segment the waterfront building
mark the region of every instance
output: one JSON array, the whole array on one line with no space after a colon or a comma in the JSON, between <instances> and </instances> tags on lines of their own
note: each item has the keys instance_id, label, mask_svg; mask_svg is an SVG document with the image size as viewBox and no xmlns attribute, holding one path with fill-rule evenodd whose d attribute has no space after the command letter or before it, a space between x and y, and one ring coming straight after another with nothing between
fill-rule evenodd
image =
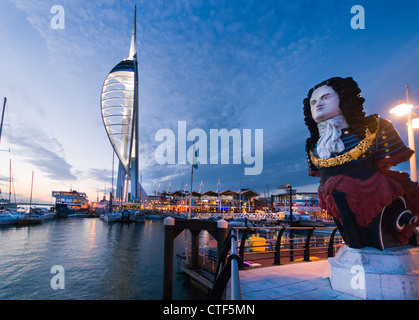
<instances>
[{"instance_id":1,"label":"waterfront building","mask_svg":"<svg viewBox=\"0 0 419 320\"><path fill-rule=\"evenodd\" d=\"M217 192L210 190L203 192L192 191L192 212L197 213L203 212L208 213L239 213L256 212L258 200L255 198L259 196L258 193L250 189L243 189L238 192L230 190L228 190ZM164 192L149 196L149 199L152 203L155 210L170 211L184 213L188 212L190 204L190 193L180 190L172 192Z\"/></svg>"},{"instance_id":2,"label":"waterfront building","mask_svg":"<svg viewBox=\"0 0 419 320\"><path fill-rule=\"evenodd\" d=\"M87 212L89 209L89 201L87 195L83 192L79 192L75 190L68 191L52 191L52 195L56 200L55 208L57 217L65 217L72 213L81 212Z\"/></svg>"},{"instance_id":3,"label":"waterfront building","mask_svg":"<svg viewBox=\"0 0 419 320\"><path fill-rule=\"evenodd\" d=\"M317 192L298 192L297 188L297 192L293 192L292 196L293 204L296 205L307 205L309 206L318 205L318 197ZM280 190L277 193L272 195L274 204L275 203L284 205L285 203L289 203L289 192L286 191L288 190Z\"/></svg>"},{"instance_id":4,"label":"waterfront building","mask_svg":"<svg viewBox=\"0 0 419 320\"><path fill-rule=\"evenodd\" d=\"M325 216L327 219L327 213L319 207L319 201L317 192L315 187L308 188L302 187L300 188L298 187L292 190L292 204L293 212L308 213ZM269 198L261 199L267 202L269 201L273 211L278 212L288 212L290 207L290 198L289 191L285 189L276 189L271 193Z\"/></svg>"},{"instance_id":5,"label":"waterfront building","mask_svg":"<svg viewBox=\"0 0 419 320\"><path fill-rule=\"evenodd\" d=\"M133 29L132 33L129 57L118 63L110 72L105 80L102 88L101 101L101 110L103 122L111 144L119 160L118 169L116 193L116 198L122 201L142 201L146 199L147 195L141 185L139 178L139 159L138 112L138 68L136 38L136 8L135 8Z\"/></svg>"}]
</instances>

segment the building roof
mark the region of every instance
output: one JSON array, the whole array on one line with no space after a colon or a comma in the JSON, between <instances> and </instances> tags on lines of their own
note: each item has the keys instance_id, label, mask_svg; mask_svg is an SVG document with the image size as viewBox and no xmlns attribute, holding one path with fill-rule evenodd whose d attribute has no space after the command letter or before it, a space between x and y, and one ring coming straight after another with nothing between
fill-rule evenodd
<instances>
[{"instance_id":1,"label":"building roof","mask_svg":"<svg viewBox=\"0 0 419 320\"><path fill-rule=\"evenodd\" d=\"M183 196L181 195L185 196L186 194L186 192L180 190L176 190L178 191L175 191L169 194L172 196Z\"/></svg>"},{"instance_id":2,"label":"building roof","mask_svg":"<svg viewBox=\"0 0 419 320\"><path fill-rule=\"evenodd\" d=\"M244 190L240 192L240 195L243 196L252 198L260 195L256 192L250 189L246 189L248 190Z\"/></svg>"},{"instance_id":3,"label":"building roof","mask_svg":"<svg viewBox=\"0 0 419 320\"><path fill-rule=\"evenodd\" d=\"M227 190L220 192L220 195L239 195L239 192L235 192L235 191L228 189L230 190Z\"/></svg>"},{"instance_id":4,"label":"building roof","mask_svg":"<svg viewBox=\"0 0 419 320\"><path fill-rule=\"evenodd\" d=\"M202 193L204 196L218 196L218 193L214 191L210 190L207 191Z\"/></svg>"},{"instance_id":5,"label":"building roof","mask_svg":"<svg viewBox=\"0 0 419 320\"><path fill-rule=\"evenodd\" d=\"M256 192L250 189L242 189L242 190L238 192L233 190L228 189L223 191L218 192L211 190L206 191L201 193L197 191L192 191L192 196L205 196L232 195L243 196L247 198L251 198L259 196L259 193ZM176 190L178 191L170 192L164 192L157 194L160 196L168 196L166 195L173 196L188 196L190 192L186 192L181 190Z\"/></svg>"},{"instance_id":6,"label":"building roof","mask_svg":"<svg viewBox=\"0 0 419 320\"><path fill-rule=\"evenodd\" d=\"M196 197L200 197L201 195L201 193L196 191L192 191L192 196ZM190 192L189 192L185 194L185 196L189 196Z\"/></svg>"}]
</instances>

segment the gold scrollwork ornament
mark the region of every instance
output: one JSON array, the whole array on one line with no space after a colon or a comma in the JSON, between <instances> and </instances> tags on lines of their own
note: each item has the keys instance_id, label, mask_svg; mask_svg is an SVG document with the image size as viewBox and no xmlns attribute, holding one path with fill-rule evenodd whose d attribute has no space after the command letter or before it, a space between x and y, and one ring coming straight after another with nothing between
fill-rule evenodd
<instances>
[{"instance_id":1,"label":"gold scrollwork ornament","mask_svg":"<svg viewBox=\"0 0 419 320\"><path fill-rule=\"evenodd\" d=\"M370 133L367 127L365 137L357 146L345 153L336 157L332 157L327 159L320 159L314 156L312 151L310 151L310 157L313 164L317 167L333 167L337 165L341 165L351 161L356 160L368 150L371 146L376 137L376 133Z\"/></svg>"}]
</instances>

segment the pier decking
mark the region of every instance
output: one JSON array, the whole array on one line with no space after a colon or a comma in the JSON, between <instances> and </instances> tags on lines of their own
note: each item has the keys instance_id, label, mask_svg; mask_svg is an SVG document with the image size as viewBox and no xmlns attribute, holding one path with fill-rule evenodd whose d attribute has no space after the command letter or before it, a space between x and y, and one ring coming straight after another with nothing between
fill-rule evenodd
<instances>
[{"instance_id":1,"label":"pier decking","mask_svg":"<svg viewBox=\"0 0 419 320\"><path fill-rule=\"evenodd\" d=\"M295 263L277 266L249 269L239 272L240 276L240 280L242 300L362 300L357 297L336 291L331 288L328 271L328 260L321 260L319 261Z\"/></svg>"}]
</instances>

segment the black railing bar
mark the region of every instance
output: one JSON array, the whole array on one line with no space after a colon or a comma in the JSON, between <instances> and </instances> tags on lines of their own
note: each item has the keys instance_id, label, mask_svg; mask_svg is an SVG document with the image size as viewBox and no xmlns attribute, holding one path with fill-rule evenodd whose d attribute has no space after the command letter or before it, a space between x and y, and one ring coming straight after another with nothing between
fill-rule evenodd
<instances>
[{"instance_id":1,"label":"black railing bar","mask_svg":"<svg viewBox=\"0 0 419 320\"><path fill-rule=\"evenodd\" d=\"M268 248L271 246L269 245L260 245L256 246L247 246L243 247L246 249L253 248L261 248L263 247ZM299 247L295 247L295 249L303 249L305 248L305 244L303 243L299 243L295 244L294 242L294 246L299 246ZM319 249L326 248L330 247L327 245L323 245L325 246L310 246L310 248L315 249ZM245 251L245 253L263 253L268 251ZM289 245L289 243L281 243L281 245ZM337 246L341 244L339 244L334 244L334 246ZM300 247L301 245L301 248L298 248ZM273 246L275 245L270 245ZM286 248L281 248L284 249Z\"/></svg>"},{"instance_id":2,"label":"black railing bar","mask_svg":"<svg viewBox=\"0 0 419 320\"><path fill-rule=\"evenodd\" d=\"M241 300L240 278L239 275L239 264L237 260L238 259L232 259L231 262L231 277L230 290L231 300ZM237 256L236 247L236 236L234 233L234 229L232 232L231 251L231 255L233 256Z\"/></svg>"},{"instance_id":3,"label":"black railing bar","mask_svg":"<svg viewBox=\"0 0 419 320\"><path fill-rule=\"evenodd\" d=\"M292 226L294 227L286 226L243 226L234 226L230 228L233 229L244 229L248 228L253 229L275 229L290 228L294 229L297 228L304 229L321 228L330 229L334 229L337 227L335 226Z\"/></svg>"}]
</instances>

